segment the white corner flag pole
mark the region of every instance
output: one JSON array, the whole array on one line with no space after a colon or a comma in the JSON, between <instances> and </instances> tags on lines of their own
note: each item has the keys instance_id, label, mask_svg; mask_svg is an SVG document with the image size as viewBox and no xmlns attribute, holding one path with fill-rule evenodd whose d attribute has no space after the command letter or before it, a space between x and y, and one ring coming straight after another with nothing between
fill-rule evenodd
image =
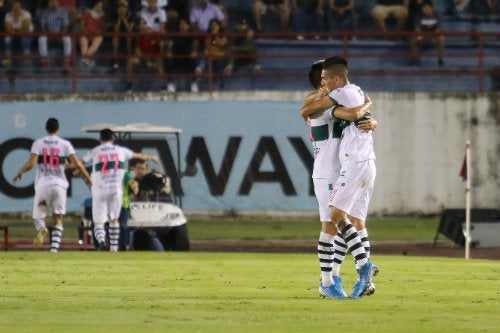
<instances>
[{"instance_id":1,"label":"white corner flag pole","mask_svg":"<svg viewBox=\"0 0 500 333\"><path fill-rule=\"evenodd\" d=\"M471 170L470 145L470 141L466 141L466 172L467 176L466 181L466 187L465 191L466 195L466 212L465 220L466 224L465 247L465 260L470 258L470 220L470 215L471 207L470 209L471 183L471 174L472 174Z\"/></svg>"}]
</instances>

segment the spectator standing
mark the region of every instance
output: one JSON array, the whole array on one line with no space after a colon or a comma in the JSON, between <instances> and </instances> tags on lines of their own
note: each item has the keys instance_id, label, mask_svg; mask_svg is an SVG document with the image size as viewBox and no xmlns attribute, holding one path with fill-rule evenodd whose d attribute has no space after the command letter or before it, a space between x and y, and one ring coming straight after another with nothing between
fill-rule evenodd
<instances>
[{"instance_id":1,"label":"spectator standing","mask_svg":"<svg viewBox=\"0 0 500 333\"><path fill-rule=\"evenodd\" d=\"M168 21L169 23L169 27L171 26L175 28L178 24L178 20L181 18L189 17L190 0L169 0L166 8Z\"/></svg>"},{"instance_id":2,"label":"spectator standing","mask_svg":"<svg viewBox=\"0 0 500 333\"><path fill-rule=\"evenodd\" d=\"M113 23L113 32L116 34L129 34L133 31L135 23L132 17L131 11L129 11L128 0L118 0L116 7L116 17ZM115 70L118 68L121 61L120 56L124 54L128 56L132 55L132 37L129 35L114 35L112 38L112 54L113 52L112 66Z\"/></svg>"},{"instance_id":3,"label":"spectator standing","mask_svg":"<svg viewBox=\"0 0 500 333\"><path fill-rule=\"evenodd\" d=\"M46 122L45 128L47 135L34 141L29 159L17 172L13 179L14 182L20 180L23 174L36 166L36 171L34 184L35 188L35 192L33 208L33 214L34 224L37 234L33 242L36 247L41 246L48 231L45 220L47 216L48 211L52 212L52 216L54 225L51 235L51 252L58 252L62 238L63 230L63 217L66 212L67 190L69 184L65 174L65 162L68 162L78 168L88 186L92 185L90 176L76 156L75 150L70 142L64 139L59 137L59 123L57 119L53 118L49 118Z\"/></svg>"},{"instance_id":4,"label":"spectator standing","mask_svg":"<svg viewBox=\"0 0 500 333\"><path fill-rule=\"evenodd\" d=\"M209 32L210 23L213 19L217 19L222 27L226 26L224 23L226 19L225 15L219 7L208 0L194 0L190 12L190 23L194 32Z\"/></svg>"},{"instance_id":5,"label":"spectator standing","mask_svg":"<svg viewBox=\"0 0 500 333\"><path fill-rule=\"evenodd\" d=\"M257 74L261 72L261 68L259 64L258 53L254 43L254 31L249 28L247 21L243 19L235 25L234 34L235 34L231 39L229 50L229 54L230 56L228 64L224 70L224 74L228 75L232 74L233 70L237 71L240 67L248 65L252 66L252 74Z\"/></svg>"},{"instance_id":6,"label":"spectator standing","mask_svg":"<svg viewBox=\"0 0 500 333\"><path fill-rule=\"evenodd\" d=\"M377 0L377 2L373 9L371 13L373 19L379 30L385 33L387 30L386 20L389 18L392 18L396 20L396 27L398 31L403 31L406 25L408 14L408 0Z\"/></svg>"},{"instance_id":7,"label":"spectator standing","mask_svg":"<svg viewBox=\"0 0 500 333\"><path fill-rule=\"evenodd\" d=\"M100 250L105 250L105 239L106 235L104 225L109 220L109 227L110 251L114 252L118 251L120 232L120 228L118 220L122 206L123 194L123 183L125 172L127 162L133 158L157 161L157 156L147 155L140 153L136 153L127 148L119 146L114 144L114 136L113 131L107 128L100 131L100 145L93 149L83 157L83 162L92 164L92 213L94 224L94 233Z\"/></svg>"},{"instance_id":8,"label":"spectator standing","mask_svg":"<svg viewBox=\"0 0 500 333\"><path fill-rule=\"evenodd\" d=\"M279 17L279 28L280 32L286 32L289 26L290 16L291 11L290 0L255 0L252 7L252 12L256 30L259 33L265 30L262 24L262 16L266 14L277 14Z\"/></svg>"},{"instance_id":9,"label":"spectator standing","mask_svg":"<svg viewBox=\"0 0 500 333\"><path fill-rule=\"evenodd\" d=\"M81 26L82 34L80 38L80 48L82 56L82 60L87 66L92 67L95 63L93 57L103 42L103 33L105 29L106 20L105 19L105 14L102 0L97 0L92 8L85 10L81 18Z\"/></svg>"},{"instance_id":10,"label":"spectator standing","mask_svg":"<svg viewBox=\"0 0 500 333\"><path fill-rule=\"evenodd\" d=\"M118 220L120 228L119 245L119 251L123 251L127 250L127 245L129 244L128 221L131 215L131 195L137 194L139 189L138 184L133 178L129 170L124 173L123 188L122 205Z\"/></svg>"},{"instance_id":11,"label":"spectator standing","mask_svg":"<svg viewBox=\"0 0 500 333\"><path fill-rule=\"evenodd\" d=\"M178 21L178 28L175 35L167 42L166 53L168 73L194 74L199 55L199 40L189 33L191 33L188 18L180 18ZM199 92L199 89L196 76L192 78L190 89L193 93ZM176 86L172 80L169 80L167 87L167 92L176 92Z\"/></svg>"},{"instance_id":12,"label":"spectator standing","mask_svg":"<svg viewBox=\"0 0 500 333\"><path fill-rule=\"evenodd\" d=\"M148 0L148 7L141 10L139 16L139 30L140 34L136 40L135 52L134 56L127 59L126 72L126 78L127 90L131 91L133 87L132 74L133 68L143 63L148 67L155 67L162 79L164 74L163 51L164 44L163 37L165 32L166 14L164 10L157 7L157 0ZM164 89L163 83L161 88Z\"/></svg>"},{"instance_id":13,"label":"spectator standing","mask_svg":"<svg viewBox=\"0 0 500 333\"><path fill-rule=\"evenodd\" d=\"M323 31L324 13L324 7L323 9L324 0L292 0L292 11L294 26L296 30L299 34L296 38L300 40L304 39L304 35L301 33L314 32L319 32Z\"/></svg>"},{"instance_id":14,"label":"spectator standing","mask_svg":"<svg viewBox=\"0 0 500 333\"><path fill-rule=\"evenodd\" d=\"M12 34L5 37L5 51L7 58L3 62L4 67L10 67L12 63L11 54L12 56L12 47L13 43L16 39L20 40L21 45L24 58L25 65L30 65L31 63L29 56L31 52L31 47L32 37L25 35L33 32L33 26L31 14L22 8L21 1L17 0L12 3L12 10L5 15L5 32Z\"/></svg>"},{"instance_id":15,"label":"spectator standing","mask_svg":"<svg viewBox=\"0 0 500 333\"><path fill-rule=\"evenodd\" d=\"M327 25L330 32L347 31L357 31L357 15L355 9L355 0L329 0L327 13L326 14Z\"/></svg>"},{"instance_id":16,"label":"spectator standing","mask_svg":"<svg viewBox=\"0 0 500 333\"><path fill-rule=\"evenodd\" d=\"M71 63L69 58L72 50L71 39L70 35L64 35L61 37L52 35L56 33L68 33L69 19L67 11L59 7L59 0L48 0L48 7L41 12L40 17L40 29L43 34L38 38L39 50L42 60L43 67L50 67L51 63L48 57L48 48L49 42L60 39L63 45L63 53L64 57L63 64L64 68L71 68Z\"/></svg>"},{"instance_id":17,"label":"spectator standing","mask_svg":"<svg viewBox=\"0 0 500 333\"><path fill-rule=\"evenodd\" d=\"M421 7L421 11L416 15L414 32L417 34L411 38L410 47L412 58L410 62L411 65L420 65L420 60L418 56L418 48L423 43L431 43L436 46L438 55L438 60L437 62L440 67L444 65L443 57L444 53L445 38L442 32L441 23L441 19L438 13L434 9L431 2L427 0L424 0Z\"/></svg>"}]
</instances>

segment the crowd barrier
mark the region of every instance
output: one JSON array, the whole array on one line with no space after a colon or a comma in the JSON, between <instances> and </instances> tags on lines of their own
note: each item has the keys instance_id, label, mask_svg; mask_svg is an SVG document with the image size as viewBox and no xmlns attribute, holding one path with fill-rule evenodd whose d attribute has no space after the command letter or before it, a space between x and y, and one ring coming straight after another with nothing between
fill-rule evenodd
<instances>
[{"instance_id":1,"label":"crowd barrier","mask_svg":"<svg viewBox=\"0 0 500 333\"><path fill-rule=\"evenodd\" d=\"M299 77L303 81L305 73L312 61L335 54L346 57L350 63L350 75L367 80L362 84L370 90L395 90L402 89L406 91L445 91L449 89L472 92L482 92L500 89L500 32L469 31L465 32L444 32L446 43L444 56L445 66L437 66L437 49L431 45L425 45L420 49L421 66L409 66L410 54L409 40L414 34L409 32L393 32L384 34L370 31L335 33L302 33L304 39L297 39L297 33L262 33L254 35L262 71L256 73L249 69L244 68L229 75L214 70L211 59L207 58L208 68L198 76L202 89L212 92L222 88L213 82L222 78L227 82L225 90L295 90L310 89L305 83L297 83ZM50 52L54 65L49 68L43 67L36 42L41 33L31 33L32 41L31 53L27 56L18 51L10 56L11 65L7 66L7 54L0 55L3 65L0 69L0 90L5 93L109 93L126 92L125 64L130 54L119 53L121 64L117 69L112 67L111 39L115 34L105 33L105 41L95 56L95 66L89 68L82 61L78 40L80 33L70 33L72 42L71 67L62 67L62 47L52 47ZM167 72L162 76L153 68L142 67L131 73L130 77L138 82L137 91L161 91L164 86L161 82L168 78L175 80L189 80L196 77L196 73L177 73ZM165 40L179 34L173 33L164 33ZM395 84L380 83L380 79L388 79ZM207 34L193 34L202 40ZM236 33L225 33L228 38L235 37ZM49 36L56 41L62 34ZM131 33L130 37L137 38L138 33ZM200 52L200 60L206 56ZM407 81L406 85L401 83L403 79ZM0 38L6 37L4 32Z\"/></svg>"}]
</instances>

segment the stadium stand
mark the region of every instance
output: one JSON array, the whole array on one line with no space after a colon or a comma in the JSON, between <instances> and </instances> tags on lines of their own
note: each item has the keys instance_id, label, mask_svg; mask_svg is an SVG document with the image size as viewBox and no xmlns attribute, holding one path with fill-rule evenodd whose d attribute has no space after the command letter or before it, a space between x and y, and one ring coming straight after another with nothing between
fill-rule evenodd
<instances>
[{"instance_id":1,"label":"stadium stand","mask_svg":"<svg viewBox=\"0 0 500 333\"><path fill-rule=\"evenodd\" d=\"M445 67L437 67L434 47L421 48L422 66L408 66L409 46L405 40L386 40L377 35L366 3L358 9L361 31L357 32L354 40L348 40L352 35L332 35L322 32L319 39L296 40L293 31L284 36L280 33L266 32L256 36L255 44L258 50L262 72L253 76L250 68L232 74L225 86L225 91L252 90L309 90L307 80L295 80L303 77L312 61L334 54L339 54L349 59L352 80L364 86L367 91L428 91L443 92L450 91L475 92L497 90L500 85L500 65L498 61L500 48L500 18L494 14L487 17L449 15L444 2L436 1L436 8L443 18L443 27L446 34ZM0 68L0 92L5 93L120 93L126 91L124 71L110 69L111 48L109 35L102 46L94 67L90 68L74 60L71 70L56 67L48 69L38 66L37 45L33 44L34 62L32 67ZM151 70L144 68L135 73L134 92L159 92L162 80ZM235 0L225 0L230 26L243 18L251 22L251 1L242 2ZM200 91L213 91L208 74L199 83ZM264 21L270 31L278 31L277 21L264 16ZM78 48L73 37L75 60L78 60Z\"/></svg>"}]
</instances>

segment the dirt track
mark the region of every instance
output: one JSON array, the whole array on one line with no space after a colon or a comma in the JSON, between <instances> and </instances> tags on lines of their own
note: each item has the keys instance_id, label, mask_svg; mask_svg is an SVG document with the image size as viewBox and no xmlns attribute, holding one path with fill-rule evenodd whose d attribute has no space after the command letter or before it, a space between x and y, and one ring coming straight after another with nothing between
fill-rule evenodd
<instances>
[{"instance_id":1,"label":"dirt track","mask_svg":"<svg viewBox=\"0 0 500 333\"><path fill-rule=\"evenodd\" d=\"M248 252L292 253L316 253L317 241L313 240L278 240L262 241L221 240L217 241L191 241L191 249L194 251L209 251ZM432 242L372 242L372 252L374 255L379 254L425 256L452 257L461 258L465 258L465 249L455 246L451 241L438 241L435 246ZM500 246L493 248L470 248L470 258L475 259L500 259Z\"/></svg>"},{"instance_id":2,"label":"dirt track","mask_svg":"<svg viewBox=\"0 0 500 333\"><path fill-rule=\"evenodd\" d=\"M248 252L271 253L307 253L316 254L317 240L222 240L210 241L190 240L191 251L206 252ZM465 249L454 245L453 242L445 240L439 240L435 245L431 242L372 242L372 251L373 255L381 254L396 255L422 256L465 258ZM493 248L470 248L470 259L500 259L500 247ZM15 239L10 242L9 250L33 250L32 239ZM83 246L76 243L70 243L64 242L61 246L61 250L84 250ZM43 247L48 250L48 244ZM87 250L93 249L90 245Z\"/></svg>"}]
</instances>

